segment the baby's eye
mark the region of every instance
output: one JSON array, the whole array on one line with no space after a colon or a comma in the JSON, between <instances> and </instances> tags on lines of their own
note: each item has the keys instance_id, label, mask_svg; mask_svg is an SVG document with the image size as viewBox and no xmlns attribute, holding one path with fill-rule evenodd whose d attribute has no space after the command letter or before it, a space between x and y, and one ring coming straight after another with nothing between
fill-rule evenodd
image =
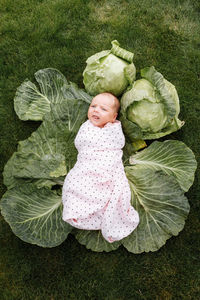
<instances>
[{"instance_id":1,"label":"baby's eye","mask_svg":"<svg viewBox=\"0 0 200 300\"><path fill-rule=\"evenodd\" d=\"M96 106L94 105L89 106L94 108Z\"/></svg>"},{"instance_id":2,"label":"baby's eye","mask_svg":"<svg viewBox=\"0 0 200 300\"><path fill-rule=\"evenodd\" d=\"M107 111L107 109L103 108L102 109L103 111Z\"/></svg>"}]
</instances>

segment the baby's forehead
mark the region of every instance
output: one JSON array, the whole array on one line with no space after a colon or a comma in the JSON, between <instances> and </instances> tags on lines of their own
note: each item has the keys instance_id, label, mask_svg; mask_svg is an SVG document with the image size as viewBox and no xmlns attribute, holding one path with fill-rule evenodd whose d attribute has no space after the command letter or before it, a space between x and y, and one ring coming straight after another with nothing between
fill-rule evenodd
<instances>
[{"instance_id":1,"label":"baby's forehead","mask_svg":"<svg viewBox=\"0 0 200 300\"><path fill-rule=\"evenodd\" d=\"M115 102L113 98L106 95L97 95L99 96L95 96L92 100L92 104L99 104L108 106L113 108L115 106Z\"/></svg>"}]
</instances>

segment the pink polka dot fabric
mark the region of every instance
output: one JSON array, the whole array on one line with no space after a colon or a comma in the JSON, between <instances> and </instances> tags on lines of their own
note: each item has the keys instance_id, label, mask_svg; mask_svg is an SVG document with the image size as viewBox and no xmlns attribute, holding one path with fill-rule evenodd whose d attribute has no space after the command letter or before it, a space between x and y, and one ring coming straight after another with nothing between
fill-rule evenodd
<instances>
[{"instance_id":1,"label":"pink polka dot fabric","mask_svg":"<svg viewBox=\"0 0 200 300\"><path fill-rule=\"evenodd\" d=\"M75 145L78 151L77 162L67 175L64 182L62 194L63 208L63 220L75 227L80 229L93 230L101 230L103 237L110 243L120 240L129 235L137 226L139 222L139 216L137 212L130 204L131 196L130 188L124 170L122 159L122 149L125 143L125 139L122 130L120 120L113 123L108 123L102 128L94 126L88 119L80 128L75 140Z\"/></svg>"}]
</instances>

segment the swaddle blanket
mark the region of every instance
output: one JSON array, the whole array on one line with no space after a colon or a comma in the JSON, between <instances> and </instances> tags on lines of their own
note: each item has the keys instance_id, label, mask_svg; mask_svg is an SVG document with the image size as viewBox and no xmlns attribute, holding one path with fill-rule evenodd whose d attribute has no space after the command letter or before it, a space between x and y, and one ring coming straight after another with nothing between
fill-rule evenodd
<instances>
[{"instance_id":1,"label":"swaddle blanket","mask_svg":"<svg viewBox=\"0 0 200 300\"><path fill-rule=\"evenodd\" d=\"M95 230L100 229L104 238L108 241L113 242L121 239L129 235L137 226L139 222L139 217L137 211L130 205L131 195L130 188L124 170L122 159L122 149L125 143L125 139L122 130L120 120L113 123L108 123L102 128L95 126L88 119L80 128L75 140L75 145L78 151L77 162L67 175L64 182L62 194L63 208L63 220L75 227L80 229Z\"/></svg>"}]
</instances>

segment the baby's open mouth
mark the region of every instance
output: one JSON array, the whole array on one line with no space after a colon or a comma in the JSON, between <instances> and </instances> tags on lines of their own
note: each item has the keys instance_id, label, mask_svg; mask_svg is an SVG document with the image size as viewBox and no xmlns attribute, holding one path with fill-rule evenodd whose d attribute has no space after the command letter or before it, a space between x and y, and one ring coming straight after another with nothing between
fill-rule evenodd
<instances>
[{"instance_id":1,"label":"baby's open mouth","mask_svg":"<svg viewBox=\"0 0 200 300\"><path fill-rule=\"evenodd\" d=\"M98 116L94 115L91 117L97 120L100 119Z\"/></svg>"}]
</instances>

